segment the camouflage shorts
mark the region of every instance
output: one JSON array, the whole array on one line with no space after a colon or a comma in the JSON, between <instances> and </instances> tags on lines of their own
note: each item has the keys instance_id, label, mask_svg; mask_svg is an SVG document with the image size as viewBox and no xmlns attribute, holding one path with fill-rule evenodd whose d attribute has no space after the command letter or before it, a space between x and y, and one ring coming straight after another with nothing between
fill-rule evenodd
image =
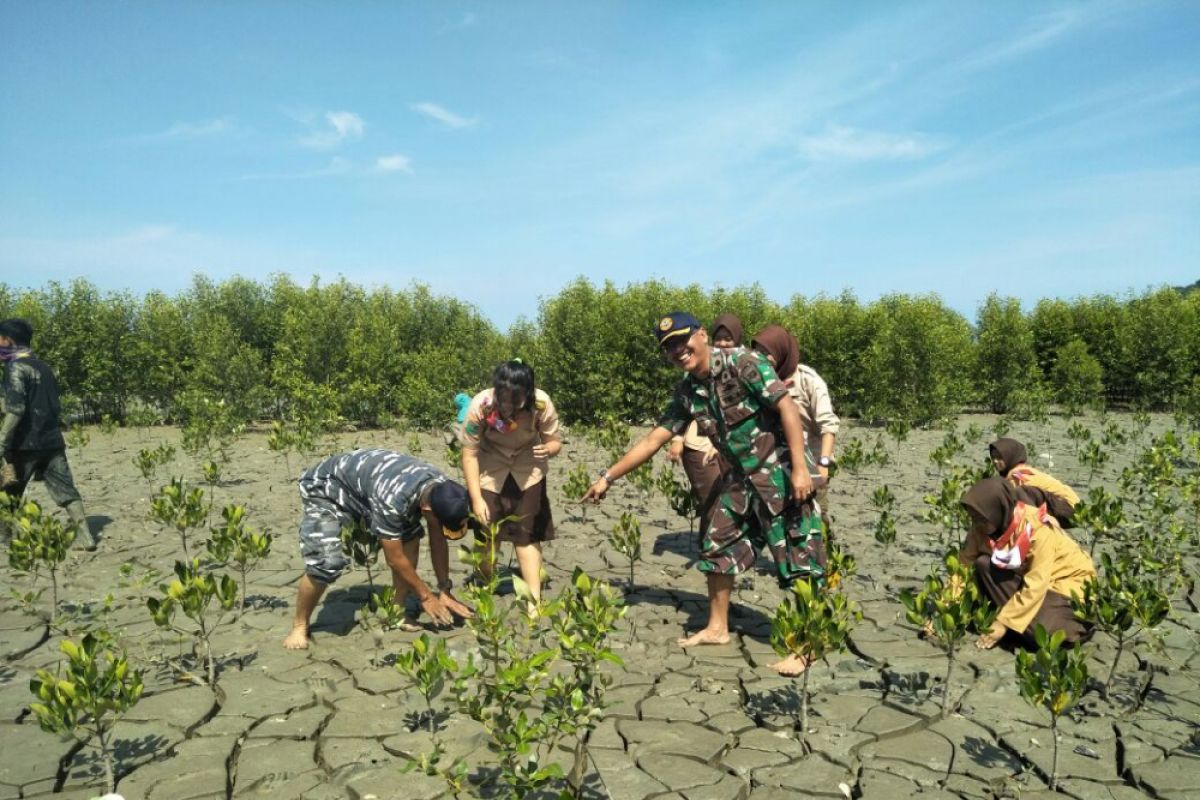
<instances>
[{"instance_id":1,"label":"camouflage shorts","mask_svg":"<svg viewBox=\"0 0 1200 800\"><path fill-rule=\"evenodd\" d=\"M823 577L825 562L823 528L819 506L813 501L800 505L790 501L779 514L772 514L764 501L742 481L735 480L728 483L714 507L709 531L702 540L701 557L697 566L703 572L734 575L750 570L754 565L759 550L766 546L776 566L778 581L785 587L798 578L812 576Z\"/></svg>"},{"instance_id":2,"label":"camouflage shorts","mask_svg":"<svg viewBox=\"0 0 1200 800\"><path fill-rule=\"evenodd\" d=\"M349 563L340 539L342 527L355 524L352 517L326 501L303 497L303 515L299 528L302 558L305 564L305 573L315 580L327 584L334 582L346 569Z\"/></svg>"}]
</instances>

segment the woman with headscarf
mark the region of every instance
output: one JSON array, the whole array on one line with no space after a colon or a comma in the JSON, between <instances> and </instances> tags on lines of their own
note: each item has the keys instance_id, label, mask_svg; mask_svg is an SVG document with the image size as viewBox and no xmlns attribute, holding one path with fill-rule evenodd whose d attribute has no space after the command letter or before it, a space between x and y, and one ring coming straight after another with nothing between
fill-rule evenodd
<instances>
[{"instance_id":1,"label":"woman with headscarf","mask_svg":"<svg viewBox=\"0 0 1200 800\"><path fill-rule=\"evenodd\" d=\"M830 468L834 464L833 454L836 437L840 427L840 420L834 412L827 384L813 368L800 362L800 349L794 336L782 326L772 325L765 328L752 338L752 347L765 355L787 386L799 411L805 434L806 461L810 470L814 468L828 481ZM823 485L817 492L817 501L822 510L822 517L828 530L829 524L827 490Z\"/></svg>"},{"instance_id":2,"label":"woman with headscarf","mask_svg":"<svg viewBox=\"0 0 1200 800\"><path fill-rule=\"evenodd\" d=\"M1028 645L1032 644L1034 631L1039 624L1050 633L1063 630L1068 642L1078 642L1091 631L1075 617L1070 602L1072 593L1082 593L1085 583L1097 575L1089 555L1068 535L1064 533L1055 518L1033 503L1023 490L998 477L980 480L963 495L961 502L972 522L959 560L973 567L975 578L983 594L1000 610L991 630L982 634L975 644L984 650L993 647L1011 630Z\"/></svg>"},{"instance_id":3,"label":"woman with headscarf","mask_svg":"<svg viewBox=\"0 0 1200 800\"><path fill-rule=\"evenodd\" d=\"M1024 444L1012 438L1001 438L989 444L989 455L999 475L1013 485L1022 487L1031 493L1040 504L1045 504L1048 510L1063 527L1072 527L1073 511L1081 499L1073 489L1050 475L1026 463L1027 459L1027 450Z\"/></svg>"},{"instance_id":4,"label":"woman with headscarf","mask_svg":"<svg viewBox=\"0 0 1200 800\"><path fill-rule=\"evenodd\" d=\"M693 421L681 436L674 437L669 445L667 459L675 463L681 463L687 476L699 509L701 536L708 530L712 506L719 496L719 482L724 470L723 462L711 441L698 433L697 424ZM714 347L729 349L741 346L744 332L739 316L732 314L723 314L716 317L711 327L712 343Z\"/></svg>"}]
</instances>

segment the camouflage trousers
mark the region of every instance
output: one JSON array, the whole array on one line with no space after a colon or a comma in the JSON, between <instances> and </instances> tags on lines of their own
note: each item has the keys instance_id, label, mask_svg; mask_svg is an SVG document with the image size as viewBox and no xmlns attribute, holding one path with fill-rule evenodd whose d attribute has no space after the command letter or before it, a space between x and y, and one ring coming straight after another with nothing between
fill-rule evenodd
<instances>
[{"instance_id":1,"label":"camouflage trousers","mask_svg":"<svg viewBox=\"0 0 1200 800\"><path fill-rule=\"evenodd\" d=\"M778 580L785 588L798 578L823 577L826 558L820 509L814 499L800 505L789 499L783 501L781 509L775 513L748 479L731 476L714 506L710 526L702 541L701 557L697 565L702 572L734 575L750 570L754 565L759 552L765 545L774 563Z\"/></svg>"}]
</instances>

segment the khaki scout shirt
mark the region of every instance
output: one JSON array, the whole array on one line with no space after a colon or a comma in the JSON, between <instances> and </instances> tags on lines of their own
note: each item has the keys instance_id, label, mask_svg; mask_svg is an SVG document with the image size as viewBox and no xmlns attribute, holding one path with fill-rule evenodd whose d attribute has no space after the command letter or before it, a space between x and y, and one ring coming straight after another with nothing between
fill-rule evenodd
<instances>
[{"instance_id":1,"label":"khaki scout shirt","mask_svg":"<svg viewBox=\"0 0 1200 800\"><path fill-rule=\"evenodd\" d=\"M813 464L820 453L820 445L822 436L827 433L837 436L840 426L840 418L834 413L827 384L816 371L807 365L801 364L793 374L785 382L798 409L805 435L806 448L812 456Z\"/></svg>"},{"instance_id":2,"label":"khaki scout shirt","mask_svg":"<svg viewBox=\"0 0 1200 800\"><path fill-rule=\"evenodd\" d=\"M1035 527L1028 556L1028 569L1024 573L1022 586L1001 609L996 621L1015 632L1024 632L1032 623L1050 591L1069 598L1074 593L1082 594L1085 583L1097 574L1090 556L1054 523L1041 525L1037 520L1038 509L1026 508L1027 518L1035 523Z\"/></svg>"},{"instance_id":3,"label":"khaki scout shirt","mask_svg":"<svg viewBox=\"0 0 1200 800\"><path fill-rule=\"evenodd\" d=\"M493 390L489 389L476 395L468 407L466 418L460 429L459 438L464 448L475 451L479 464L481 490L500 493L510 474L522 490L535 486L545 478L546 460L534 458L533 447L542 442L560 439L559 421L555 407L547 394L540 390L535 390L534 411L517 413L515 428L504 432L488 422L488 417L494 408Z\"/></svg>"}]
</instances>

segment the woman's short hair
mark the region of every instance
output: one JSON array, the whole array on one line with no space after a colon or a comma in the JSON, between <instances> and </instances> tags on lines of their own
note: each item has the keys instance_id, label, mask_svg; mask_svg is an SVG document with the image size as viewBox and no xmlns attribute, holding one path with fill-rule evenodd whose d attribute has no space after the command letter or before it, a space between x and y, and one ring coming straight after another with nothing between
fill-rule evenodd
<instances>
[{"instance_id":1,"label":"woman's short hair","mask_svg":"<svg viewBox=\"0 0 1200 800\"><path fill-rule=\"evenodd\" d=\"M516 359L500 363L494 370L492 376L493 390L498 393L504 391L511 395L518 392L523 393L524 403L519 410L530 410L534 407L535 399L535 377L533 369L528 365L519 360Z\"/></svg>"}]
</instances>

